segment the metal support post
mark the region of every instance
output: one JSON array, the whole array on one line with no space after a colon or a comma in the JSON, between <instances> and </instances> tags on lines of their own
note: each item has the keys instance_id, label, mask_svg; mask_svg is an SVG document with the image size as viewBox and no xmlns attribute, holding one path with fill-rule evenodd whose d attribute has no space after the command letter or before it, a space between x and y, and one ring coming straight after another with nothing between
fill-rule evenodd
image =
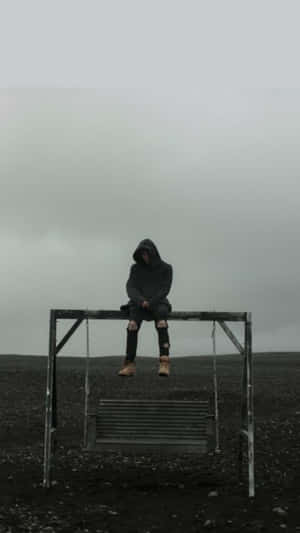
<instances>
[{"instance_id":1,"label":"metal support post","mask_svg":"<svg viewBox=\"0 0 300 533\"><path fill-rule=\"evenodd\" d=\"M248 454L248 466L249 488L249 497L255 497L255 485L254 462L254 404L253 400L254 396L253 383L253 371L252 348L252 320L251 313L247 313L247 317L245 325L245 347L246 359L247 381L247 412Z\"/></svg>"},{"instance_id":2,"label":"metal support post","mask_svg":"<svg viewBox=\"0 0 300 533\"><path fill-rule=\"evenodd\" d=\"M220 454L220 450L219 427L219 418L218 397L218 393L217 372L216 349L216 338L215 331L216 325L214 320L213 325L212 333L213 347L213 372L214 394L214 406L215 416L214 414L215 422L215 452Z\"/></svg>"},{"instance_id":3,"label":"metal support post","mask_svg":"<svg viewBox=\"0 0 300 533\"><path fill-rule=\"evenodd\" d=\"M239 444L238 465L239 479L241 480L242 476L243 464L243 447L245 434L247 437L247 376L247 356L244 350L243 361L242 377L241 388L241 424L239 436Z\"/></svg>"},{"instance_id":4,"label":"metal support post","mask_svg":"<svg viewBox=\"0 0 300 533\"><path fill-rule=\"evenodd\" d=\"M56 380L55 371L56 367L55 363L56 353L56 318L55 311L51 309L50 316L49 347L48 363L47 370L46 401L45 431L44 444L44 467L43 484L44 488L49 488L51 483L50 476L52 453L52 442L53 434L56 429Z\"/></svg>"},{"instance_id":5,"label":"metal support post","mask_svg":"<svg viewBox=\"0 0 300 533\"><path fill-rule=\"evenodd\" d=\"M89 409L90 387L89 377L90 353L89 328L89 320L87 316L86 321L86 357L85 380L85 394L84 417L84 447L87 448L88 444L88 426L89 422L88 415Z\"/></svg>"}]
</instances>

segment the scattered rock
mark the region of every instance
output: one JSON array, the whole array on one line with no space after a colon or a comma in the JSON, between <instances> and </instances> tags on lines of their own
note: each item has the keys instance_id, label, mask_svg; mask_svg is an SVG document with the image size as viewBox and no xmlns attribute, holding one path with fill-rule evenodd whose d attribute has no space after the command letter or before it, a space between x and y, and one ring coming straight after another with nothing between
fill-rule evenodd
<instances>
[{"instance_id":1,"label":"scattered rock","mask_svg":"<svg viewBox=\"0 0 300 533\"><path fill-rule=\"evenodd\" d=\"M216 527L216 522L217 521L208 519L204 522L203 527L208 529L212 529Z\"/></svg>"},{"instance_id":2,"label":"scattered rock","mask_svg":"<svg viewBox=\"0 0 300 533\"><path fill-rule=\"evenodd\" d=\"M279 507L274 507L272 510L273 512L279 516L283 516L282 517L287 515L287 513L283 508Z\"/></svg>"}]
</instances>

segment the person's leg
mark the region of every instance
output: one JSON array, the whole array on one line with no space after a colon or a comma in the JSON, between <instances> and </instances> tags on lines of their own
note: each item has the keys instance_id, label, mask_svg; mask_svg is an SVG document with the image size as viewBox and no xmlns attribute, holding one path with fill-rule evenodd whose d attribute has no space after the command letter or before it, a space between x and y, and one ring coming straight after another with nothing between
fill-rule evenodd
<instances>
[{"instance_id":1,"label":"person's leg","mask_svg":"<svg viewBox=\"0 0 300 533\"><path fill-rule=\"evenodd\" d=\"M170 341L169 337L168 328L168 324L167 320L169 311L166 304L159 304L153 313L155 321L155 327L158 333L158 337L160 356L169 356Z\"/></svg>"},{"instance_id":2,"label":"person's leg","mask_svg":"<svg viewBox=\"0 0 300 533\"><path fill-rule=\"evenodd\" d=\"M168 307L164 304L160 304L157 308L154 313L155 319L155 326L158 333L159 351L160 354L159 359L160 364L159 367L159 376L164 376L168 377L170 373L170 364L169 351L170 343L168 331L168 324L167 320L168 314Z\"/></svg>"},{"instance_id":3,"label":"person's leg","mask_svg":"<svg viewBox=\"0 0 300 533\"><path fill-rule=\"evenodd\" d=\"M127 326L126 352L126 356L123 363L123 367L121 369L118 374L121 376L131 376L135 374L135 361L137 348L138 336L138 332L142 323L143 319L142 314L140 310L137 306L131 305L129 311L129 322Z\"/></svg>"},{"instance_id":4,"label":"person's leg","mask_svg":"<svg viewBox=\"0 0 300 533\"><path fill-rule=\"evenodd\" d=\"M127 330L126 351L126 359L129 361L134 362L136 357L138 338L138 332L141 326L142 320L142 319L136 316L134 318L130 318L129 322L127 326Z\"/></svg>"}]
</instances>

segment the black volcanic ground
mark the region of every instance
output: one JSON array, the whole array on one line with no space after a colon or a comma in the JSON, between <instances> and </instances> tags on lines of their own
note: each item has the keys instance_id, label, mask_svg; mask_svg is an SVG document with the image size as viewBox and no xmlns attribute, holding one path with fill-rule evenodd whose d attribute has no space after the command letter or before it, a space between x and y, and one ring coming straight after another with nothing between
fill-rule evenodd
<instances>
[{"instance_id":1,"label":"black volcanic ground","mask_svg":"<svg viewBox=\"0 0 300 533\"><path fill-rule=\"evenodd\" d=\"M229 532L300 531L300 405L299 396L300 354L296 353L254 354L256 498L250 501L247 494L247 468L240 483L237 474L238 433L240 420L241 356L218 356L218 369L221 445L222 453L216 456L212 453L200 459L186 456L165 458L154 457L126 457L117 453L89 454L82 452L84 396L84 359L58 356L58 448L53 464L53 487L48 492L41 487L42 477L46 373L47 357L0 356L0 414L1 418L0 515L0 533L29 532L96 532L100 533L119 532L137 533L221 531ZM91 364L93 405L101 397L141 398L212 399L212 357L173 358L171 378L157 378L157 359L137 357L137 376L129 379L117 377L117 373L123 357L93 358Z\"/></svg>"}]
</instances>

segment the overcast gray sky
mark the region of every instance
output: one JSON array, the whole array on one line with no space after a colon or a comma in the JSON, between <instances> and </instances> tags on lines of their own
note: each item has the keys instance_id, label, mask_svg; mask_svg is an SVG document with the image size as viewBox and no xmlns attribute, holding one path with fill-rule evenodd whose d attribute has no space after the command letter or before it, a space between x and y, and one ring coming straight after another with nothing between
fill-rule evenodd
<instances>
[{"instance_id":1,"label":"overcast gray sky","mask_svg":"<svg viewBox=\"0 0 300 533\"><path fill-rule=\"evenodd\" d=\"M300 213L299 146L300 112L298 55L300 6L297 1L224 2L128 1L16 2L0 2L3 8L0 25L1 84L0 97L0 168L1 296L1 353L47 354L49 309L59 308L117 309L128 300L125 288L134 249L139 241L149 237L155 242L163 259L173 265L174 279L169 298L175 310L253 311L255 350L299 350L299 237ZM211 323L169 321L171 355L194 355L211 351ZM94 321L91 326L91 352L96 355L124 355L127 321ZM138 355L158 355L158 343L153 323L143 323L139 336ZM82 325L62 353L81 355L84 349L84 329ZM220 352L236 351L220 330L216 346ZM240 326L231 326L242 341ZM66 323L59 325L59 336L66 329Z\"/></svg>"}]
</instances>

